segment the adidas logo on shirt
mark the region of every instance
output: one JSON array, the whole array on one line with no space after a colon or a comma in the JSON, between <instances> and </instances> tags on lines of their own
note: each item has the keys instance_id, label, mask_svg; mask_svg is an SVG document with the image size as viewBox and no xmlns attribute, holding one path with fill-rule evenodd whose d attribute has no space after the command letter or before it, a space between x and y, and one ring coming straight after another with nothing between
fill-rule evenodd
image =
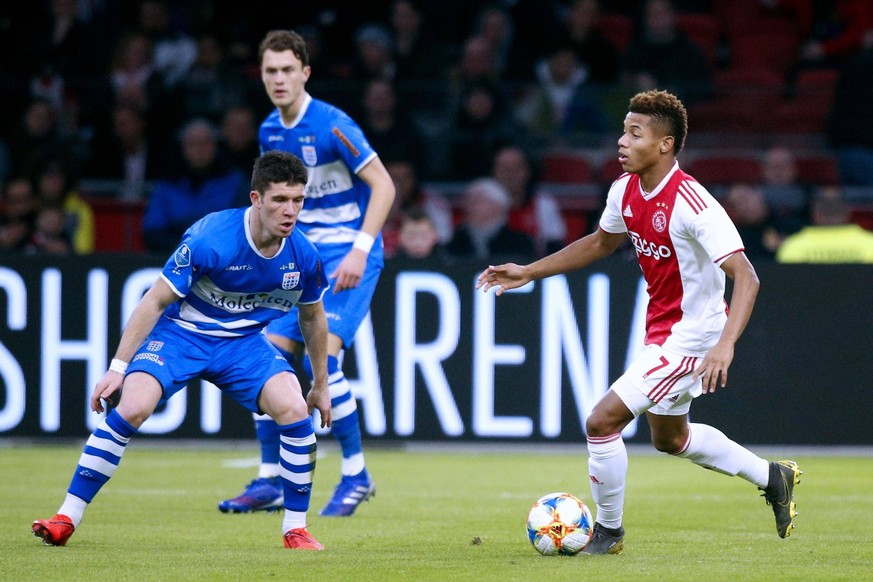
<instances>
[{"instance_id":1,"label":"adidas logo on shirt","mask_svg":"<svg viewBox=\"0 0 873 582\"><path fill-rule=\"evenodd\" d=\"M629 205L627 205L624 210L623 212L623 216L628 217L633 217L633 214Z\"/></svg>"}]
</instances>

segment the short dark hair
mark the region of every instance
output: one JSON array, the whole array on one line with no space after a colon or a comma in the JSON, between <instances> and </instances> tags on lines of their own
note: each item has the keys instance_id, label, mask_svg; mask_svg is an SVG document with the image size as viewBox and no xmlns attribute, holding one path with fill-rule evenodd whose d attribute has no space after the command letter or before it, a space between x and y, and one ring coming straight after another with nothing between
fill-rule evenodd
<instances>
[{"instance_id":1,"label":"short dark hair","mask_svg":"<svg viewBox=\"0 0 873 582\"><path fill-rule=\"evenodd\" d=\"M251 189L263 195L271 184L298 184L305 185L308 180L308 171L300 158L288 152L277 150L271 150L256 159L251 180Z\"/></svg>"},{"instance_id":2,"label":"short dark hair","mask_svg":"<svg viewBox=\"0 0 873 582\"><path fill-rule=\"evenodd\" d=\"M290 30L273 30L268 32L262 41L259 46L258 61L262 65L264 54L266 50L271 50L275 52L282 52L290 49L300 61L304 67L309 66L309 58L305 40L301 35L294 31Z\"/></svg>"},{"instance_id":3,"label":"short dark hair","mask_svg":"<svg viewBox=\"0 0 873 582\"><path fill-rule=\"evenodd\" d=\"M679 154L684 146L688 131L688 118L686 109L682 102L674 95L665 91L654 90L639 93L630 99L629 112L652 116L655 122L662 125L667 135L674 136L674 154Z\"/></svg>"}]
</instances>

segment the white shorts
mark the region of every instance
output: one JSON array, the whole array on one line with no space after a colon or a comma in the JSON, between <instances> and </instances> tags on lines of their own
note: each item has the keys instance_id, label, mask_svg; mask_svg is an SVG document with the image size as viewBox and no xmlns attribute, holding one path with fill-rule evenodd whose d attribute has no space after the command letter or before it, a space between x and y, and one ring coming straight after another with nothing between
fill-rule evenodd
<instances>
[{"instance_id":1,"label":"white shorts","mask_svg":"<svg viewBox=\"0 0 873 582\"><path fill-rule=\"evenodd\" d=\"M699 358L691 356L683 356L669 352L657 345L648 345L622 376L613 383L611 388L636 417L647 411L658 415L679 416L689 413L691 401L702 393L702 378L692 380L692 374L698 363Z\"/></svg>"}]
</instances>

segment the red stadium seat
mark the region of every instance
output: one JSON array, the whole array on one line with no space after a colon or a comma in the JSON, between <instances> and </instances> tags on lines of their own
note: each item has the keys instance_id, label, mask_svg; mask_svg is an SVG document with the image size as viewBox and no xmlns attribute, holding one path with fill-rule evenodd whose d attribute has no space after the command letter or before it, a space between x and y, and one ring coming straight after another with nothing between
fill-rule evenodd
<instances>
[{"instance_id":1,"label":"red stadium seat","mask_svg":"<svg viewBox=\"0 0 873 582\"><path fill-rule=\"evenodd\" d=\"M592 177L591 166L587 159L582 154L568 153L548 153L543 155L543 163L544 169L541 181L546 182L562 183L566 184L571 183L586 183L591 181Z\"/></svg>"},{"instance_id":2,"label":"red stadium seat","mask_svg":"<svg viewBox=\"0 0 873 582\"><path fill-rule=\"evenodd\" d=\"M616 180L620 176L624 173L623 169L617 158L617 152L616 155L606 160L601 166L599 170L599 178L601 183L605 184L609 184Z\"/></svg>"},{"instance_id":3,"label":"red stadium seat","mask_svg":"<svg viewBox=\"0 0 873 582\"><path fill-rule=\"evenodd\" d=\"M86 200L92 207L94 214L95 242L94 252L142 252L146 251L142 236L142 219L145 209L145 203L133 202L123 202L118 200L105 198L90 197Z\"/></svg>"},{"instance_id":4,"label":"red stadium seat","mask_svg":"<svg viewBox=\"0 0 873 582\"><path fill-rule=\"evenodd\" d=\"M710 14L696 13L678 13L676 17L676 24L701 50L711 70L715 70L717 57L718 46L721 35L721 27L716 17Z\"/></svg>"},{"instance_id":5,"label":"red stadium seat","mask_svg":"<svg viewBox=\"0 0 873 582\"><path fill-rule=\"evenodd\" d=\"M730 60L732 68L762 68L770 70L782 76L786 74L788 70L798 59L799 40L793 32L785 32L781 33L771 30L752 33L734 34L730 40Z\"/></svg>"},{"instance_id":6,"label":"red stadium seat","mask_svg":"<svg viewBox=\"0 0 873 582\"><path fill-rule=\"evenodd\" d=\"M688 164L687 172L705 186L713 184L731 184L740 182L753 183L758 182L762 179L761 163L757 158L720 155L698 157Z\"/></svg>"},{"instance_id":7,"label":"red stadium seat","mask_svg":"<svg viewBox=\"0 0 873 582\"><path fill-rule=\"evenodd\" d=\"M836 158L831 155L815 155L817 156L798 157L797 162L798 172L800 180L809 183L819 185L838 185L840 181L838 167Z\"/></svg>"},{"instance_id":8,"label":"red stadium seat","mask_svg":"<svg viewBox=\"0 0 873 582\"><path fill-rule=\"evenodd\" d=\"M616 46L623 53L630 44L633 38L634 30L633 20L628 16L618 13L602 12L598 17L597 27L601 34Z\"/></svg>"}]
</instances>

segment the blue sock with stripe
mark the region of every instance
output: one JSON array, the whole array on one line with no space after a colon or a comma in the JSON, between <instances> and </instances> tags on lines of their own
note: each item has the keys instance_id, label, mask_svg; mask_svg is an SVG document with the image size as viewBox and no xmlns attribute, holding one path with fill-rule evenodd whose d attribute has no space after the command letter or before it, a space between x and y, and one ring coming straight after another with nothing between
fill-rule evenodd
<instances>
[{"instance_id":1,"label":"blue sock with stripe","mask_svg":"<svg viewBox=\"0 0 873 582\"><path fill-rule=\"evenodd\" d=\"M280 437L280 475L283 485L285 514L283 531L306 526L306 513L309 508L313 476L316 463L316 439L311 418L307 417L303 420L287 425L279 425Z\"/></svg>"},{"instance_id":2,"label":"blue sock with stripe","mask_svg":"<svg viewBox=\"0 0 873 582\"><path fill-rule=\"evenodd\" d=\"M327 363L328 368L332 421L331 432L339 442L342 452L342 467L341 471L344 476L356 475L365 470L365 465L362 447L362 441L356 400L335 356L329 355ZM312 378L311 364L308 355L304 359L304 367L308 376Z\"/></svg>"},{"instance_id":3,"label":"blue sock with stripe","mask_svg":"<svg viewBox=\"0 0 873 582\"><path fill-rule=\"evenodd\" d=\"M68 493L82 500L86 503L90 503L101 488L113 475L118 465L130 439L137 431L113 409L95 430L86 442L77 467L68 489Z\"/></svg>"}]
</instances>

